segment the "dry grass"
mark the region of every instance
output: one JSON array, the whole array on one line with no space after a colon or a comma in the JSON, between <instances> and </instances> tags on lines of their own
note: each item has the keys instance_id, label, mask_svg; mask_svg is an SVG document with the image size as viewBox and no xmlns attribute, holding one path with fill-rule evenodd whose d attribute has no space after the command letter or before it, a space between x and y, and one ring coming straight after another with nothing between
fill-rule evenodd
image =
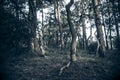
<instances>
[{"instance_id":1,"label":"dry grass","mask_svg":"<svg viewBox=\"0 0 120 80\"><path fill-rule=\"evenodd\" d=\"M32 57L28 55L12 57L9 61L7 61L4 68L5 80L115 80L113 79L117 80L119 75L120 67L119 69L120 64L120 60L118 55L115 51L113 52L107 52L107 54L105 58L101 58L94 56L96 55L91 55L81 51L78 54L77 58L78 58L77 62L73 63L70 67L64 70L61 76L58 75L59 73L60 68L69 62L69 58L67 54L60 54L58 50L53 49L50 51L49 49L46 55L48 56L45 58L36 56L32 56Z\"/></svg>"}]
</instances>

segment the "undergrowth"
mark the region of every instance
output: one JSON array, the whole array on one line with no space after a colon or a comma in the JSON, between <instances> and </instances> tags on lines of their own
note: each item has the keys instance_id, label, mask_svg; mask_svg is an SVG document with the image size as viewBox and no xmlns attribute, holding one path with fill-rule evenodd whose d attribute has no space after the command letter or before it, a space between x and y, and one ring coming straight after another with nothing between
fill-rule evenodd
<instances>
[{"instance_id":1,"label":"undergrowth","mask_svg":"<svg viewBox=\"0 0 120 80\"><path fill-rule=\"evenodd\" d=\"M108 51L105 58L100 58L95 55L89 54L88 54L83 51L82 50L78 51L77 55L77 59L78 59L76 62L71 64L68 68L64 69L63 73L59 76L59 74L58 76L60 68L65 65L69 62L69 56L67 53L67 52L54 49L49 49L48 51L47 49L46 56L48 57L30 56L29 54L30 52L25 55L22 55L9 58L9 60L7 60L3 66L4 66L2 70L4 72L0 75L5 78L1 78L1 79L8 80L120 80L120 66L120 60L119 56L120 56L116 51Z\"/></svg>"}]
</instances>

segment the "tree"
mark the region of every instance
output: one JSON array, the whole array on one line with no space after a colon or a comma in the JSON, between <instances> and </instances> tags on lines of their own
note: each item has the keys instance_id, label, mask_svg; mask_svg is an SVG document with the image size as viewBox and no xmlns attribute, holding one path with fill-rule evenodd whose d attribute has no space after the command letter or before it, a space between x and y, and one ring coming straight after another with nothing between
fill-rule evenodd
<instances>
[{"instance_id":1,"label":"tree","mask_svg":"<svg viewBox=\"0 0 120 80\"><path fill-rule=\"evenodd\" d=\"M38 39L40 40L37 40L36 35L37 23L38 25L37 20L37 15L36 10L37 12L36 8L37 10L36 5L36 0L30 0L28 1L29 5L29 17L28 17L30 24L32 34L31 43L31 47L33 51L33 52L37 53L41 53L41 56L44 56L44 51L42 46L42 42L40 38ZM39 37L40 37L40 36L39 35Z\"/></svg>"},{"instance_id":2,"label":"tree","mask_svg":"<svg viewBox=\"0 0 120 80\"><path fill-rule=\"evenodd\" d=\"M57 11L58 21L59 29L60 37L60 41L61 49L65 48L64 47L63 35L62 28L61 19L60 15L61 17L60 12L60 5L58 1L57 2Z\"/></svg>"},{"instance_id":3,"label":"tree","mask_svg":"<svg viewBox=\"0 0 120 80\"><path fill-rule=\"evenodd\" d=\"M99 50L98 48L98 53L100 57L104 57L105 55L105 45L103 35L102 25L100 19L99 12L98 14L99 10L98 8L99 4L98 6L98 0L92 0L94 5L94 9L95 21L97 33L97 38L100 45Z\"/></svg>"},{"instance_id":4,"label":"tree","mask_svg":"<svg viewBox=\"0 0 120 80\"><path fill-rule=\"evenodd\" d=\"M76 55L76 47L77 43L76 42L76 38L77 36L73 25L71 19L71 13L70 9L71 7L74 2L74 0L70 0L70 2L66 5L67 19L70 30L72 36L72 40L70 48L70 61L73 62L77 60Z\"/></svg>"},{"instance_id":5,"label":"tree","mask_svg":"<svg viewBox=\"0 0 120 80\"><path fill-rule=\"evenodd\" d=\"M82 24L83 36L83 47L86 51L87 47L87 42L86 33L86 29L85 20L84 16L85 17L83 13L82 16L83 14L82 19Z\"/></svg>"},{"instance_id":6,"label":"tree","mask_svg":"<svg viewBox=\"0 0 120 80\"><path fill-rule=\"evenodd\" d=\"M36 35L37 21L37 17L36 10L36 6L34 2L34 0L30 0L28 1L29 5L29 17L28 18L30 22L30 24L32 35L32 41L31 39L32 43L31 41L31 46L34 52L35 50L35 46L36 48L35 41Z\"/></svg>"},{"instance_id":7,"label":"tree","mask_svg":"<svg viewBox=\"0 0 120 80\"><path fill-rule=\"evenodd\" d=\"M118 22L120 17L120 13L119 15L120 11L119 13L120 7L119 9L120 1L119 0L115 1L110 0L110 1L112 5L112 9L115 23L117 36L118 48L120 48L120 40L119 27ZM118 5L115 5L115 3L118 3ZM118 15L117 16L117 14L118 14Z\"/></svg>"},{"instance_id":8,"label":"tree","mask_svg":"<svg viewBox=\"0 0 120 80\"><path fill-rule=\"evenodd\" d=\"M110 13L109 8L110 5L109 4L107 5L104 3L103 4L101 10L102 19L102 23L104 28L105 39L106 47L107 51L109 49L108 40L108 33L109 29L107 32L107 27L105 23L106 18L103 18L106 16L104 15L107 11L108 13L108 17L110 17ZM108 9L106 11L106 6L109 6L108 7ZM101 4L102 4L102 3L101 2ZM110 20L109 19L109 21L110 21Z\"/></svg>"}]
</instances>

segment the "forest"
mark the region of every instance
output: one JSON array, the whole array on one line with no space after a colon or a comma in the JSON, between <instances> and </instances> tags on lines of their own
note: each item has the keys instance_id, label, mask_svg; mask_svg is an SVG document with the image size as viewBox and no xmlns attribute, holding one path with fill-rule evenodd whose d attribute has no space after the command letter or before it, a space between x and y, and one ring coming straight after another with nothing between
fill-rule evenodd
<instances>
[{"instance_id":1,"label":"forest","mask_svg":"<svg viewBox=\"0 0 120 80\"><path fill-rule=\"evenodd\" d=\"M120 50L119 52L120 46L120 0L0 0L0 58L0 80L120 80Z\"/></svg>"}]
</instances>

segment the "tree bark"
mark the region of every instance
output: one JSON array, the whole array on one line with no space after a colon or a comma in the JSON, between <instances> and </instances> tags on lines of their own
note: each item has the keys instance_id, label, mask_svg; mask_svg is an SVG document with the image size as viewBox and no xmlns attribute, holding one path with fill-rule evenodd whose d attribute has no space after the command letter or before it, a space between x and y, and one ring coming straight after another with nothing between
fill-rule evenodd
<instances>
[{"instance_id":1,"label":"tree bark","mask_svg":"<svg viewBox=\"0 0 120 80\"><path fill-rule=\"evenodd\" d=\"M34 53L36 45L35 44L36 33L37 23L37 19L36 8L35 4L33 0L30 0L28 1L29 5L29 17L28 17L30 22L30 26L32 35L31 43L31 47Z\"/></svg>"},{"instance_id":2,"label":"tree bark","mask_svg":"<svg viewBox=\"0 0 120 80\"><path fill-rule=\"evenodd\" d=\"M117 34L118 38L117 37L118 45L118 51L120 48L120 33L119 32L120 26L116 27L117 30ZM120 0L117 0L118 4L118 10L119 16L118 17L118 21L120 21Z\"/></svg>"},{"instance_id":3,"label":"tree bark","mask_svg":"<svg viewBox=\"0 0 120 80\"><path fill-rule=\"evenodd\" d=\"M66 5L67 18L68 24L70 28L70 31L72 36L72 40L70 48L70 60L71 62L75 62L77 60L76 55L76 44L77 46L76 42L76 38L77 36L73 25L71 19L71 13L70 9L72 5L74 2L74 0L69 0L71 1L67 4L69 5Z\"/></svg>"},{"instance_id":4,"label":"tree bark","mask_svg":"<svg viewBox=\"0 0 120 80\"><path fill-rule=\"evenodd\" d=\"M107 51L109 49L108 42L108 38L105 25L103 22L104 26L104 29L105 35L106 47Z\"/></svg>"},{"instance_id":5,"label":"tree bark","mask_svg":"<svg viewBox=\"0 0 120 80\"><path fill-rule=\"evenodd\" d=\"M98 8L98 0L92 0L94 5L94 11L95 19L95 23L97 31L97 38L99 42L100 46L98 50L100 51L98 51L99 57L104 57L105 55L105 45L103 35L102 25L100 19L100 17L98 11L99 11Z\"/></svg>"},{"instance_id":6,"label":"tree bark","mask_svg":"<svg viewBox=\"0 0 120 80\"><path fill-rule=\"evenodd\" d=\"M111 51L113 49L112 44L112 33L111 26L109 26L110 34L109 39L110 37L110 43ZM109 23L109 25L110 25L110 24Z\"/></svg>"},{"instance_id":7,"label":"tree bark","mask_svg":"<svg viewBox=\"0 0 120 80\"><path fill-rule=\"evenodd\" d=\"M104 15L103 10L102 13L102 19L103 23L102 23L104 27L105 40L106 44L106 49L108 50L109 49L108 42L108 36L106 31L106 27L103 15ZM109 7L108 10L109 11ZM109 13L110 13L111 12L109 12Z\"/></svg>"},{"instance_id":8,"label":"tree bark","mask_svg":"<svg viewBox=\"0 0 120 80\"><path fill-rule=\"evenodd\" d=\"M61 19L60 14L60 8L58 0L57 3L57 9L58 21L59 27L60 37L60 41L61 49L65 48L64 47L64 44L62 31Z\"/></svg>"},{"instance_id":9,"label":"tree bark","mask_svg":"<svg viewBox=\"0 0 120 80\"><path fill-rule=\"evenodd\" d=\"M19 3L18 5L19 1L20 0L16 0L15 6L16 12L16 17L19 21Z\"/></svg>"},{"instance_id":10,"label":"tree bark","mask_svg":"<svg viewBox=\"0 0 120 80\"><path fill-rule=\"evenodd\" d=\"M42 54L43 58L45 56L45 52L42 45L42 41L39 35L39 41L36 37L36 33L37 25L37 19L36 6L36 0L30 0L28 1L29 5L29 19L31 27L32 37L31 43L32 45L31 44L32 50L34 53L40 53L41 56ZM43 27L43 23L42 21L42 25ZM41 16L43 17L43 15ZM43 20L43 18L41 19ZM40 33L39 34L40 36Z\"/></svg>"},{"instance_id":11,"label":"tree bark","mask_svg":"<svg viewBox=\"0 0 120 80\"><path fill-rule=\"evenodd\" d=\"M85 49L87 49L87 44L86 31L85 23L85 19L86 18L82 17L82 23L83 35L83 49L87 50Z\"/></svg>"},{"instance_id":12,"label":"tree bark","mask_svg":"<svg viewBox=\"0 0 120 80\"><path fill-rule=\"evenodd\" d=\"M57 4L56 6L57 3L56 2L58 1L54 0L54 20L55 24L54 22L54 27L58 26L57 25L57 21L56 23L57 19L57 17L56 12L57 12L56 8ZM59 36L58 35L59 31L57 29L56 34L56 45L59 45Z\"/></svg>"},{"instance_id":13,"label":"tree bark","mask_svg":"<svg viewBox=\"0 0 120 80\"><path fill-rule=\"evenodd\" d=\"M112 3L112 9L115 22L116 30L117 36L117 40L118 46L116 47L120 48L120 39L119 26L118 24L120 17L119 17L120 15L120 14L119 14L119 16L117 16L116 15L117 11L115 11L115 7L113 6L115 6L115 2L113 0ZM118 2L118 10L119 11L119 10L120 1L116 1ZM119 13L120 12L119 12L118 13Z\"/></svg>"}]
</instances>

